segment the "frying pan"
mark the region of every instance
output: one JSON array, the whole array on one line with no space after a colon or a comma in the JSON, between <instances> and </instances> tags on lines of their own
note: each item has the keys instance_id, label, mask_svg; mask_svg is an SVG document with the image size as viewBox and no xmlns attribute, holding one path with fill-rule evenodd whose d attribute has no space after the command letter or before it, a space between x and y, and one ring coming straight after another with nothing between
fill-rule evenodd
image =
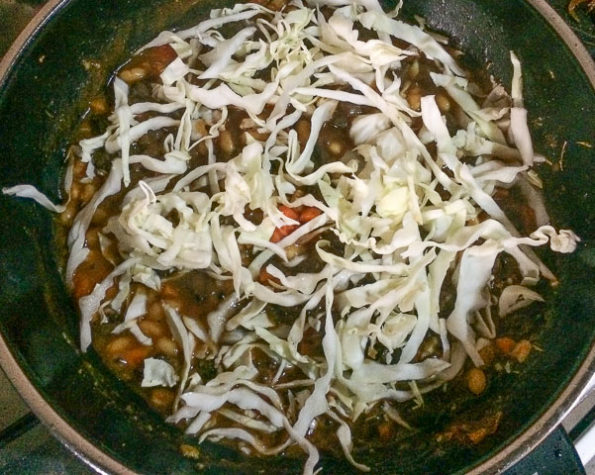
<instances>
[{"instance_id":1,"label":"frying pan","mask_svg":"<svg viewBox=\"0 0 595 475\"><path fill-rule=\"evenodd\" d=\"M552 221L559 227L572 228L583 240L574 255L543 257L561 281L557 287L545 290L548 302L530 317L506 321L505 331L521 333L542 348L514 373L498 373L484 393L472 399L450 400L441 392L427 396L414 430L396 439L388 449L354 450L355 459L371 466L373 473L500 472L528 452L558 424L595 370L595 203L593 179L595 175L595 66L576 38L543 0L409 0L404 7L404 16L422 15L431 28L452 37L455 45L466 52L466 62L510 85L509 50L514 50L523 63L527 107L536 148L553 163L539 170L545 182L545 195ZM30 202L0 196L0 363L26 401L58 438L96 469L110 472L177 473L199 471L207 473L258 473L274 467L281 473L300 472L301 461L286 457L267 459L251 458L216 444L200 444L167 423L103 366L94 351L82 355L78 349L78 318L61 276L63 253L55 244L57 231L51 215ZM185 27L198 22L217 3L203 0L54 0L44 7L0 64L0 187L30 182L57 202L65 152L90 99L104 89L110 73L139 47L164 29ZM437 442L436 435L453 421L477 418L497 409L504 414L498 431L476 446ZM327 473L355 471L346 461L323 455L322 466ZM181 455L180 444L198 447L193 459Z\"/></svg>"}]
</instances>

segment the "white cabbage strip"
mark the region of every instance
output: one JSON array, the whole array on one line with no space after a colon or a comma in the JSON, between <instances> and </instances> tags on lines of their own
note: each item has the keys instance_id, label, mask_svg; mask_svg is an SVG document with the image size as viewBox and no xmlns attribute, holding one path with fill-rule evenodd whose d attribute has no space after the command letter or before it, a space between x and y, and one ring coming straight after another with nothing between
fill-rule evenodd
<instances>
[{"instance_id":1,"label":"white cabbage strip","mask_svg":"<svg viewBox=\"0 0 595 475\"><path fill-rule=\"evenodd\" d=\"M511 53L514 76L510 98L500 85L482 106L474 94L478 90L443 45L422 29L396 20L397 11L385 14L377 1L295 0L278 13L251 3L211 12L211 18L180 33L165 32L141 50L170 45L178 56L161 74L148 101L134 103L129 86L121 78L114 81L115 109L103 134L82 142L80 162L86 166L85 180L97 179L93 162L98 149L113 156L112 169L100 189L76 217L70 235L69 284L89 255L87 232L106 199L121 194L121 208L100 231L101 249L115 268L80 300L82 350L92 343L92 324L110 312L123 315L113 333L129 332L145 347L155 344L139 327L150 304L132 290L136 285L158 293L171 275L201 273L218 282L229 281L234 290L205 316L185 315L182 308L164 304L167 324L179 350L178 372L162 358L145 358L142 386L177 387L178 396L171 422L188 421L187 432L209 440L233 439L248 453L276 454L295 443L309 456L303 472L314 473L319 457L307 434L320 417L336 422L336 441L355 468L370 469L354 460L350 421L375 408L400 425L409 428L395 407L399 402L416 399L459 374L468 356L475 365L483 364L479 351L486 338L495 338L493 321L543 298L529 287L542 277L555 278L529 248L548 244L556 252L572 252L580 239L569 230L555 231L528 177L535 159L523 100L521 62ZM523 237L494 198L496 188L521 186L523 195L535 198L539 226ZM319 142L327 122L346 112L341 107L362 111L345 126L354 147L334 143L339 154L320 161ZM519 279L494 297L487 290L499 254L507 253L518 263ZM242 110L242 146L225 160L217 160L232 111ZM57 213L63 210L31 186L16 186L2 192L32 199ZM165 135L162 155L132 153L155 130ZM431 357L421 356L420 347L431 333L441 348ZM413 81L423 64L430 89L421 91ZM293 307L296 317L281 324L271 314ZM455 293L450 311L440 309L443 288ZM217 373L208 377L194 363L207 357ZM206 152L207 162L195 167L190 157L198 147ZM269 375L258 368L256 353L275 369ZM302 270L311 258L319 262L316 271ZM267 436L278 433L278 445L266 445ZM299 214L305 206L311 214L306 223ZM310 122L305 137L299 128L302 121ZM249 212L258 212L263 219L248 219ZM316 351L308 350L313 340L319 342ZM287 381L288 370L300 375ZM134 170L147 170L142 180Z\"/></svg>"}]
</instances>

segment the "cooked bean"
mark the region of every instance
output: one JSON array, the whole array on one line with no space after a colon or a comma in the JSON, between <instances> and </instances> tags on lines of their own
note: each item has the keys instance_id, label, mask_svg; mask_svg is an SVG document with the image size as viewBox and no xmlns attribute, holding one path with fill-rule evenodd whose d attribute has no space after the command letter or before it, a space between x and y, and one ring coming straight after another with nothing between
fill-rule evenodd
<instances>
[{"instance_id":1,"label":"cooked bean","mask_svg":"<svg viewBox=\"0 0 595 475\"><path fill-rule=\"evenodd\" d=\"M139 81L143 79L147 76L147 70L141 67L131 67L133 68L124 69L119 72L118 76L124 81L129 84L132 84Z\"/></svg>"},{"instance_id":2,"label":"cooked bean","mask_svg":"<svg viewBox=\"0 0 595 475\"><path fill-rule=\"evenodd\" d=\"M148 304L147 313L147 317L152 320L159 321L165 319L165 312L160 302L156 300Z\"/></svg>"},{"instance_id":3,"label":"cooked bean","mask_svg":"<svg viewBox=\"0 0 595 475\"><path fill-rule=\"evenodd\" d=\"M232 135L230 131L226 129L221 131L219 137L219 145L222 151L226 154L231 155L235 150L235 146Z\"/></svg>"},{"instance_id":4,"label":"cooked bean","mask_svg":"<svg viewBox=\"0 0 595 475\"><path fill-rule=\"evenodd\" d=\"M328 151L332 154L336 156L341 155L343 151L343 146L340 142L334 141L333 141L328 144Z\"/></svg>"},{"instance_id":5,"label":"cooked bean","mask_svg":"<svg viewBox=\"0 0 595 475\"><path fill-rule=\"evenodd\" d=\"M152 338L158 338L166 334L166 330L163 324L159 322L153 320L147 319L142 319L138 324L143 333L148 336Z\"/></svg>"},{"instance_id":6,"label":"cooked bean","mask_svg":"<svg viewBox=\"0 0 595 475\"><path fill-rule=\"evenodd\" d=\"M250 135L255 139L260 141L264 141L268 138L269 134L266 132L259 132L259 130L255 128L252 128L245 132ZM246 136L244 133L243 138L244 144L247 143L246 140Z\"/></svg>"},{"instance_id":7,"label":"cooked bean","mask_svg":"<svg viewBox=\"0 0 595 475\"><path fill-rule=\"evenodd\" d=\"M156 349L166 356L176 356L178 352L178 347L175 341L170 338L166 337L162 337L157 340Z\"/></svg>"},{"instance_id":8,"label":"cooked bean","mask_svg":"<svg viewBox=\"0 0 595 475\"><path fill-rule=\"evenodd\" d=\"M303 149L309 138L311 130L311 126L309 120L300 120L296 125L296 130L298 138L300 145Z\"/></svg>"},{"instance_id":9,"label":"cooked bean","mask_svg":"<svg viewBox=\"0 0 595 475\"><path fill-rule=\"evenodd\" d=\"M90 103L90 109L93 114L98 115L106 115L109 111L109 107L107 101L104 97L98 97L93 99Z\"/></svg>"},{"instance_id":10,"label":"cooked bean","mask_svg":"<svg viewBox=\"0 0 595 475\"><path fill-rule=\"evenodd\" d=\"M493 361L495 357L495 350L494 345L490 343L482 348L482 349L478 351L485 365L490 366Z\"/></svg>"},{"instance_id":11,"label":"cooked bean","mask_svg":"<svg viewBox=\"0 0 595 475\"><path fill-rule=\"evenodd\" d=\"M71 200L66 206L65 210L61 213L59 218L61 223L64 225L70 225L74 219L78 211L78 205L77 201Z\"/></svg>"},{"instance_id":12,"label":"cooked bean","mask_svg":"<svg viewBox=\"0 0 595 475\"><path fill-rule=\"evenodd\" d=\"M82 186L82 189L80 195L80 199L85 203L89 202L97 190L96 191L96 187L94 183L87 183Z\"/></svg>"},{"instance_id":13,"label":"cooked bean","mask_svg":"<svg viewBox=\"0 0 595 475\"><path fill-rule=\"evenodd\" d=\"M440 93L436 95L436 102L441 112L445 113L449 111L451 107L451 104L449 99L445 94L441 93Z\"/></svg>"},{"instance_id":14,"label":"cooked bean","mask_svg":"<svg viewBox=\"0 0 595 475\"><path fill-rule=\"evenodd\" d=\"M408 90L407 97L407 102L411 108L417 111L421 110L421 101L422 93L420 87L415 86Z\"/></svg>"},{"instance_id":15,"label":"cooked bean","mask_svg":"<svg viewBox=\"0 0 595 475\"><path fill-rule=\"evenodd\" d=\"M151 391L150 400L153 405L160 409L168 409L171 405L175 397L175 394L172 390L164 388L156 388Z\"/></svg>"},{"instance_id":16,"label":"cooked bean","mask_svg":"<svg viewBox=\"0 0 595 475\"><path fill-rule=\"evenodd\" d=\"M114 338L106 347L106 352L108 356L112 359L118 358L129 348L134 344L133 338L129 335L121 335Z\"/></svg>"},{"instance_id":17,"label":"cooked bean","mask_svg":"<svg viewBox=\"0 0 595 475\"><path fill-rule=\"evenodd\" d=\"M71 200L78 200L81 194L81 190L82 186L81 183L74 181L70 189L70 196Z\"/></svg>"},{"instance_id":18,"label":"cooked bean","mask_svg":"<svg viewBox=\"0 0 595 475\"><path fill-rule=\"evenodd\" d=\"M81 124L77 132L82 137L88 137L92 135L93 133L93 128L91 123L89 119L85 119Z\"/></svg>"},{"instance_id":19,"label":"cooked bean","mask_svg":"<svg viewBox=\"0 0 595 475\"><path fill-rule=\"evenodd\" d=\"M194 128L199 137L203 137L207 135L208 133L206 126L206 122L202 119L199 119L194 122Z\"/></svg>"},{"instance_id":20,"label":"cooked bean","mask_svg":"<svg viewBox=\"0 0 595 475\"><path fill-rule=\"evenodd\" d=\"M485 391L486 385L486 377L484 371L479 368L471 368L467 373L467 384L468 388L474 395L479 395Z\"/></svg>"},{"instance_id":21,"label":"cooked bean","mask_svg":"<svg viewBox=\"0 0 595 475\"><path fill-rule=\"evenodd\" d=\"M104 207L100 206L97 210L93 216L92 220L92 224L97 225L104 225L109 217L109 213L108 212Z\"/></svg>"},{"instance_id":22,"label":"cooked bean","mask_svg":"<svg viewBox=\"0 0 595 475\"><path fill-rule=\"evenodd\" d=\"M86 242L86 246L89 248L98 248L99 246L99 234L100 228L98 227L90 227L87 232L85 236Z\"/></svg>"},{"instance_id":23,"label":"cooked bean","mask_svg":"<svg viewBox=\"0 0 595 475\"><path fill-rule=\"evenodd\" d=\"M76 160L73 166L73 171L74 177L79 178L81 178L86 175L87 164L79 160Z\"/></svg>"},{"instance_id":24,"label":"cooked bean","mask_svg":"<svg viewBox=\"0 0 595 475\"><path fill-rule=\"evenodd\" d=\"M416 79L418 75L420 70L419 63L416 59L409 67L407 71L407 78L412 80Z\"/></svg>"}]
</instances>

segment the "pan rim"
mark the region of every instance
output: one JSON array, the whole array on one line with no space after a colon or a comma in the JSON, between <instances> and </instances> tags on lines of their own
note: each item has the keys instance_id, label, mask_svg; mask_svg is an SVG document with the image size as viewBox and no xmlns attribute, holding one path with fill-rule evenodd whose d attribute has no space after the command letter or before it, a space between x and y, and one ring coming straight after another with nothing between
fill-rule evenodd
<instances>
[{"instance_id":1,"label":"pan rim","mask_svg":"<svg viewBox=\"0 0 595 475\"><path fill-rule=\"evenodd\" d=\"M10 351L4 337L0 332L0 366L17 391L33 412L41 421L56 439L57 439L79 459L99 474L116 473L126 475L136 473L116 460L79 432L62 417L43 396L40 392L30 381L14 356Z\"/></svg>"},{"instance_id":2,"label":"pan rim","mask_svg":"<svg viewBox=\"0 0 595 475\"><path fill-rule=\"evenodd\" d=\"M3 335L0 332L0 365L21 396L30 408L57 439L63 444L78 458L98 473L132 474L136 473L101 449L73 427L46 401L41 393L31 382L13 354ZM562 392L558 395L549 408L526 429L499 451L470 470L469 474L499 473L509 468L530 452L546 438L560 423L578 402L595 370L595 342L592 342L589 352ZM595 92L595 63L586 48L570 27L545 0L527 0L528 4L538 12L554 30L578 62ZM21 55L53 15L73 0L49 0L32 19L18 36L0 62L0 92L8 79L12 69Z\"/></svg>"}]
</instances>

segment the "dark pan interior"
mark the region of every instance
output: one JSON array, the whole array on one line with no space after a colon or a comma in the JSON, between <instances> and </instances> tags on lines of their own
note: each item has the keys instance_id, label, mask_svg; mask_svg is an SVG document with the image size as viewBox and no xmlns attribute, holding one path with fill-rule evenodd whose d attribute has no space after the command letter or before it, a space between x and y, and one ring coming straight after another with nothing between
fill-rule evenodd
<instances>
[{"instance_id":1,"label":"dark pan interior","mask_svg":"<svg viewBox=\"0 0 595 475\"><path fill-rule=\"evenodd\" d=\"M547 259L560 279L560 285L548 294L548 302L529 321L518 324L544 351L523 366L521 374L502 374L492 380L487 391L475 400L454 405L441 392L428 397L416 431L397 441L389 451L355 452L356 460L371 464L373 473L443 473L470 470L514 440L552 404L585 359L595 339L595 250L594 149L584 144L595 146L595 104L593 88L568 48L558 38L547 22L526 1L460 0L411 0L405 4L405 16L422 15L434 29L452 36L456 45L466 52L467 64L487 71L508 85L511 77L509 50L516 51L524 67L526 99L536 148L553 162L558 162L565 147L563 171L554 173L548 165L539 170L545 180L548 205L555 225L574 229L583 241L578 251L569 257ZM0 196L0 332L29 380L68 423L98 447L129 468L146 473L176 473L203 469L207 473L242 473L263 471L272 466L280 473L299 472L302 462L281 457L271 460L251 459L211 443L201 445L198 460L181 457L179 443L197 444L166 423L103 367L93 351L82 356L79 351L77 314L61 278L60 264L62 257L54 245L55 231L51 215L31 202ZM0 89L0 187L30 182L57 201L65 150L89 99L105 86L110 72L136 49L165 28L195 24L214 3L197 0L107 0L100 2L73 0L53 14L26 47ZM484 414L495 409L503 410L504 417L498 432L474 448L436 443L436 433L458 418ZM322 461L326 473L351 472L355 470L345 462L327 457Z\"/></svg>"}]
</instances>

